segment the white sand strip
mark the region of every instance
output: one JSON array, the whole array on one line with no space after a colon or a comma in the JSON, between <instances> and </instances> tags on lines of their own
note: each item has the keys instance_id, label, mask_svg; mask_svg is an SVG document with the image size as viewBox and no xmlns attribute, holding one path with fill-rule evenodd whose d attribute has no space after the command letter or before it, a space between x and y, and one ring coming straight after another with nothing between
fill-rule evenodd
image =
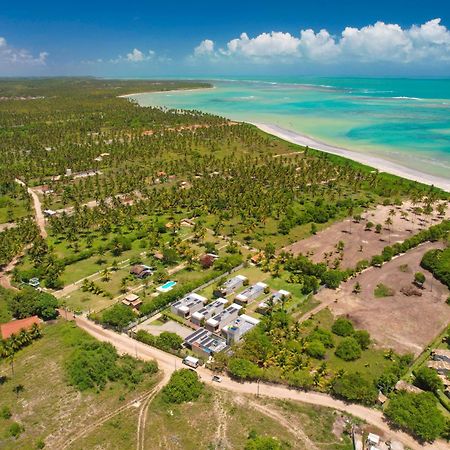
<instances>
[{"instance_id":1,"label":"white sand strip","mask_svg":"<svg viewBox=\"0 0 450 450\"><path fill-rule=\"evenodd\" d=\"M277 125L249 122L261 130L292 143L344 157L372 167L382 172L385 172L418 182L438 187L450 193L450 179L423 173L413 169L406 167L400 165L369 154L365 154L334 146L325 143L305 135L276 126Z\"/></svg>"}]
</instances>

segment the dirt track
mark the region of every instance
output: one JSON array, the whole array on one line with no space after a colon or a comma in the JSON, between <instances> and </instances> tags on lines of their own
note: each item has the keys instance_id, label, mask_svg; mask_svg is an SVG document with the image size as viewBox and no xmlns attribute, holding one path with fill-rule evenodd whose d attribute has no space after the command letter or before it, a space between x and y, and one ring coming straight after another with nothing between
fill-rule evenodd
<instances>
[{"instance_id":1,"label":"dirt track","mask_svg":"<svg viewBox=\"0 0 450 450\"><path fill-rule=\"evenodd\" d=\"M430 249L442 247L442 243L426 243L384 264L381 268L371 268L365 271L357 277L342 284L339 290L324 289L317 294L316 298L321 301L323 307L329 306L333 313L338 316L343 315L348 316L354 323L357 328L366 329L380 346L391 348L400 353L410 352L418 355L448 324L450 320L450 308L445 302L449 295L449 291L446 286L435 280L431 274L420 267L420 261L424 253ZM419 271L423 272L427 279L423 289L415 289L423 296L407 296L399 291L402 289L414 287L412 283L414 273ZM393 290L393 296L378 298L374 296L374 290L380 282ZM361 293L357 294L351 293L357 281L361 285Z\"/></svg>"},{"instance_id":2,"label":"dirt track","mask_svg":"<svg viewBox=\"0 0 450 450\"><path fill-rule=\"evenodd\" d=\"M327 407L348 413L365 421L381 430L386 436L400 441L412 449L417 450L425 448L436 450L448 450L448 445L442 441L437 441L432 444L423 446L405 433L391 429L384 420L382 413L377 410L354 404L348 404L324 394L313 392L303 392L278 385L271 385L263 383L240 383L223 376L220 385L214 384L215 387L242 394L257 394L269 397L297 401ZM145 360L154 359L158 362L160 368L168 375L181 366L181 359L134 340L126 335L107 330L83 317L77 317L76 323L94 337L102 341L112 343L120 353L127 353ZM204 368L200 368L196 370L203 382L211 385L212 372Z\"/></svg>"},{"instance_id":3,"label":"dirt track","mask_svg":"<svg viewBox=\"0 0 450 450\"><path fill-rule=\"evenodd\" d=\"M339 255L335 245L340 241L344 242L344 247L340 268L354 267L357 262L363 259L370 259L373 255L380 254L384 247L397 242L401 242L417 233L422 229L438 223L442 220L435 211L429 216L422 214L417 215L412 212L412 206L411 202L406 202L400 207L384 206L380 205L374 209L362 214L363 219L358 223L349 219L335 223L321 232L283 248L295 255L300 253L309 254L314 262L321 262L327 259L331 268ZM381 224L383 228L380 233L375 233L375 226L370 231L366 229L366 222L371 222L375 225ZM386 225L385 222L389 217L393 225ZM446 211L446 218L450 217L450 210ZM408 216L402 217L402 212Z\"/></svg>"}]
</instances>

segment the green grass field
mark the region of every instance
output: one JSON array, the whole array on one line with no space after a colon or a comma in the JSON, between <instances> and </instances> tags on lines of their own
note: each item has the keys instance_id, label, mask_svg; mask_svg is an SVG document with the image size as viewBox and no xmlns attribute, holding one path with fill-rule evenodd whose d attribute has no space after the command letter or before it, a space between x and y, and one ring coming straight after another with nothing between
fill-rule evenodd
<instances>
[{"instance_id":1,"label":"green grass field","mask_svg":"<svg viewBox=\"0 0 450 450\"><path fill-rule=\"evenodd\" d=\"M102 417L145 391L150 390L158 377L148 377L133 390L129 390L121 384L111 382L100 392L79 392L68 385L64 365L69 354L82 342L94 340L73 323L60 321L56 324L44 326L44 336L19 352L14 360L14 375L12 375L10 364L5 361L0 361L0 375L7 378L1 383L0 408L8 406L13 416L8 420L0 418L0 448L7 450L11 449L34 449L39 438L45 440L46 448L60 448L65 441ZM114 432L106 425L96 432L96 439L112 442L110 448L118 448L112 440L117 438L118 446L122 441L118 438L122 432L131 437L135 431L135 421L123 420L119 416L114 420L120 420L120 427L114 426ZM16 439L9 436L7 431L13 422L19 422L24 428L23 433ZM13 391L14 386L22 386L23 390L17 396ZM89 440L88 446L76 446L72 448L92 448Z\"/></svg>"}]
</instances>

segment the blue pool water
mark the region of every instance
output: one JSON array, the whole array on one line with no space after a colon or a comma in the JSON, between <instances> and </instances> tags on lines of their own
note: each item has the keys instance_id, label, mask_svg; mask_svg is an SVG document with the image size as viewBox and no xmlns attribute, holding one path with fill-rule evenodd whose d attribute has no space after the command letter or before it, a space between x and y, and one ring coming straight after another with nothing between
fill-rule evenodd
<instances>
[{"instance_id":1,"label":"blue pool water","mask_svg":"<svg viewBox=\"0 0 450 450\"><path fill-rule=\"evenodd\" d=\"M166 282L163 286L162 284L161 288L162 289L166 290L171 288L175 286L178 283L174 281L170 281Z\"/></svg>"}]
</instances>

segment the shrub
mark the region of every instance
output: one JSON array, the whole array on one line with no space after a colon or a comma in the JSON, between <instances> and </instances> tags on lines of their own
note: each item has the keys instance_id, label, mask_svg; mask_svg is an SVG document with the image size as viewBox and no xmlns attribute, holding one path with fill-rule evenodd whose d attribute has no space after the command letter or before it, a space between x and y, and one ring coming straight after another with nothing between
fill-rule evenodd
<instances>
[{"instance_id":1,"label":"shrub","mask_svg":"<svg viewBox=\"0 0 450 450\"><path fill-rule=\"evenodd\" d=\"M11 411L9 407L5 405L0 410L0 416L1 418L6 420L11 418L12 416L12 415Z\"/></svg>"},{"instance_id":2,"label":"shrub","mask_svg":"<svg viewBox=\"0 0 450 450\"><path fill-rule=\"evenodd\" d=\"M445 419L437 407L436 400L432 393L422 393L416 394L402 391L392 396L385 410L385 415L397 426L412 434L416 437L423 441L432 441L439 437L444 431L445 427Z\"/></svg>"},{"instance_id":3,"label":"shrub","mask_svg":"<svg viewBox=\"0 0 450 450\"><path fill-rule=\"evenodd\" d=\"M371 341L370 336L370 334L365 330L356 330L353 336L355 339L359 344L362 350L366 350L369 346Z\"/></svg>"},{"instance_id":4,"label":"shrub","mask_svg":"<svg viewBox=\"0 0 450 450\"><path fill-rule=\"evenodd\" d=\"M236 358L231 358L228 365L228 369L231 375L236 378L244 380L256 379L261 375L261 371L257 365L245 359L234 357Z\"/></svg>"},{"instance_id":5,"label":"shrub","mask_svg":"<svg viewBox=\"0 0 450 450\"><path fill-rule=\"evenodd\" d=\"M337 347L335 353L338 357L346 361L352 361L358 359L361 355L361 348L358 342L352 337L345 337Z\"/></svg>"},{"instance_id":6,"label":"shrub","mask_svg":"<svg viewBox=\"0 0 450 450\"><path fill-rule=\"evenodd\" d=\"M36 315L45 320L50 320L55 319L58 315L57 306L58 308L58 301L54 296L45 292L41 292L32 288L27 287L14 296L10 301L9 308L15 318L20 319Z\"/></svg>"},{"instance_id":7,"label":"shrub","mask_svg":"<svg viewBox=\"0 0 450 450\"><path fill-rule=\"evenodd\" d=\"M168 384L162 389L162 397L165 402L179 404L195 400L200 396L204 389L203 385L200 381L196 372L188 369L181 369L173 373Z\"/></svg>"},{"instance_id":8,"label":"shrub","mask_svg":"<svg viewBox=\"0 0 450 450\"><path fill-rule=\"evenodd\" d=\"M313 385L313 378L309 371L310 370L297 370L288 374L288 380L289 384L298 388L304 389L306 390L310 389Z\"/></svg>"},{"instance_id":9,"label":"shrub","mask_svg":"<svg viewBox=\"0 0 450 450\"><path fill-rule=\"evenodd\" d=\"M12 437L17 439L24 430L24 427L20 424L16 422L13 422L8 429L8 434Z\"/></svg>"},{"instance_id":10,"label":"shrub","mask_svg":"<svg viewBox=\"0 0 450 450\"><path fill-rule=\"evenodd\" d=\"M332 387L332 392L337 396L346 400L371 405L375 403L378 397L378 393L372 382L362 377L360 373L356 372L356 373L345 374L341 377L334 380Z\"/></svg>"},{"instance_id":11,"label":"shrub","mask_svg":"<svg viewBox=\"0 0 450 450\"><path fill-rule=\"evenodd\" d=\"M317 328L313 330L311 334L308 336L308 340L313 341L313 340L317 340L321 342L326 348L330 348L334 347L334 343L332 334L329 331L319 327L317 327Z\"/></svg>"},{"instance_id":12,"label":"shrub","mask_svg":"<svg viewBox=\"0 0 450 450\"><path fill-rule=\"evenodd\" d=\"M374 291L374 296L378 298L382 298L392 296L394 296L395 292L393 289L381 283L376 286L376 287Z\"/></svg>"},{"instance_id":13,"label":"shrub","mask_svg":"<svg viewBox=\"0 0 450 450\"><path fill-rule=\"evenodd\" d=\"M317 340L311 340L306 346L306 353L310 356L317 359L321 359L325 356L326 350L324 345L321 341Z\"/></svg>"},{"instance_id":14,"label":"shrub","mask_svg":"<svg viewBox=\"0 0 450 450\"><path fill-rule=\"evenodd\" d=\"M341 317L341 318L336 319L332 326L332 332L340 336L349 336L353 334L354 333L354 329L353 325L350 320Z\"/></svg>"},{"instance_id":15,"label":"shrub","mask_svg":"<svg viewBox=\"0 0 450 450\"><path fill-rule=\"evenodd\" d=\"M414 384L420 388L427 391L436 392L443 389L443 383L441 379L437 373L433 369L426 367L422 367L415 373L415 377Z\"/></svg>"},{"instance_id":16,"label":"shrub","mask_svg":"<svg viewBox=\"0 0 450 450\"><path fill-rule=\"evenodd\" d=\"M111 326L118 330L120 330L124 328L132 322L136 317L135 313L128 307L122 304L116 304L110 308L106 309L101 315L101 322Z\"/></svg>"}]
</instances>

